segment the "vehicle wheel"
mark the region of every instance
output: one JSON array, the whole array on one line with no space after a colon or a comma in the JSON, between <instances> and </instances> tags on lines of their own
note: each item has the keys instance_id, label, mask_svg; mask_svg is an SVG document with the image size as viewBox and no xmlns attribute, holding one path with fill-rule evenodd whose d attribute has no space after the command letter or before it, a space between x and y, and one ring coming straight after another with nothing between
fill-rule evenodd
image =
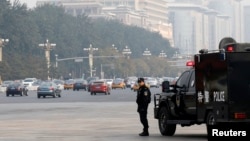
<instances>
[{"instance_id":1,"label":"vehicle wheel","mask_svg":"<svg viewBox=\"0 0 250 141\"><path fill-rule=\"evenodd\" d=\"M93 95L92 91L90 94Z\"/></svg>"},{"instance_id":2,"label":"vehicle wheel","mask_svg":"<svg viewBox=\"0 0 250 141\"><path fill-rule=\"evenodd\" d=\"M11 95L14 96L14 94Z\"/></svg>"},{"instance_id":3,"label":"vehicle wheel","mask_svg":"<svg viewBox=\"0 0 250 141\"><path fill-rule=\"evenodd\" d=\"M216 124L216 122L215 118L214 113L210 111L207 115L206 120L207 134L209 137L211 134L211 132L213 128Z\"/></svg>"},{"instance_id":4,"label":"vehicle wheel","mask_svg":"<svg viewBox=\"0 0 250 141\"><path fill-rule=\"evenodd\" d=\"M43 98L46 98L46 96L43 96Z\"/></svg>"},{"instance_id":5,"label":"vehicle wheel","mask_svg":"<svg viewBox=\"0 0 250 141\"><path fill-rule=\"evenodd\" d=\"M23 96L23 92L20 92L20 96Z\"/></svg>"},{"instance_id":6,"label":"vehicle wheel","mask_svg":"<svg viewBox=\"0 0 250 141\"><path fill-rule=\"evenodd\" d=\"M40 98L40 95L37 95L37 98Z\"/></svg>"},{"instance_id":7,"label":"vehicle wheel","mask_svg":"<svg viewBox=\"0 0 250 141\"><path fill-rule=\"evenodd\" d=\"M170 114L169 114L167 109L166 107L162 107L160 110L159 114L159 118L158 123L159 129L162 135L167 136L173 136L175 134L176 128L176 124L167 124L167 120L171 119L170 118Z\"/></svg>"},{"instance_id":8,"label":"vehicle wheel","mask_svg":"<svg viewBox=\"0 0 250 141\"><path fill-rule=\"evenodd\" d=\"M58 94L58 97L61 97L61 94Z\"/></svg>"},{"instance_id":9,"label":"vehicle wheel","mask_svg":"<svg viewBox=\"0 0 250 141\"><path fill-rule=\"evenodd\" d=\"M9 97L9 94L6 94L7 97Z\"/></svg>"},{"instance_id":10,"label":"vehicle wheel","mask_svg":"<svg viewBox=\"0 0 250 141\"><path fill-rule=\"evenodd\" d=\"M72 90L75 91L75 89Z\"/></svg>"}]
</instances>

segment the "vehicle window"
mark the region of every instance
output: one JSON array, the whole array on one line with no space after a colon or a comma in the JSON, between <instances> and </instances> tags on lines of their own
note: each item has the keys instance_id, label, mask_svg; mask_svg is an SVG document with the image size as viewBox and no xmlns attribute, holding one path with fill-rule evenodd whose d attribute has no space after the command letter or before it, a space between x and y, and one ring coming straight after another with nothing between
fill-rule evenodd
<instances>
[{"instance_id":1,"label":"vehicle window","mask_svg":"<svg viewBox=\"0 0 250 141\"><path fill-rule=\"evenodd\" d=\"M177 85L182 87L184 85L188 86L188 77L190 72L188 71L187 71L183 73L179 78L176 84L177 84Z\"/></svg>"},{"instance_id":2,"label":"vehicle window","mask_svg":"<svg viewBox=\"0 0 250 141\"><path fill-rule=\"evenodd\" d=\"M193 72L191 76L189 87L194 87L195 85L195 72Z\"/></svg>"}]
</instances>

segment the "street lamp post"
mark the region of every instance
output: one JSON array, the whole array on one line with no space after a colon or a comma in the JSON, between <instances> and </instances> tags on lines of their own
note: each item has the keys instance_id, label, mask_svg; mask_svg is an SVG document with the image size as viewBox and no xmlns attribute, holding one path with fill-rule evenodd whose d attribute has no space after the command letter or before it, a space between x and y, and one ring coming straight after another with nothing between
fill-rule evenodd
<instances>
[{"instance_id":1,"label":"street lamp post","mask_svg":"<svg viewBox=\"0 0 250 141\"><path fill-rule=\"evenodd\" d=\"M2 49L9 41L9 39L4 39L0 38L0 63L2 60ZM2 83L2 79L0 75L0 83Z\"/></svg>"},{"instance_id":2,"label":"street lamp post","mask_svg":"<svg viewBox=\"0 0 250 141\"><path fill-rule=\"evenodd\" d=\"M9 42L9 39L4 39L0 38L0 63L2 60L2 49L5 45L6 44Z\"/></svg>"},{"instance_id":3,"label":"street lamp post","mask_svg":"<svg viewBox=\"0 0 250 141\"><path fill-rule=\"evenodd\" d=\"M48 39L47 39L45 43L41 44L39 44L39 47L42 47L45 51L45 56L47 64L48 74L48 80L50 80L50 75L49 77L50 70L49 72L50 66L50 51L57 45L54 43L50 43Z\"/></svg>"},{"instance_id":4,"label":"street lamp post","mask_svg":"<svg viewBox=\"0 0 250 141\"><path fill-rule=\"evenodd\" d=\"M159 55L160 58L166 58L167 57L166 53L162 50Z\"/></svg>"},{"instance_id":5,"label":"street lamp post","mask_svg":"<svg viewBox=\"0 0 250 141\"><path fill-rule=\"evenodd\" d=\"M116 51L117 53L118 51L117 46L116 48L114 44L112 44L112 49Z\"/></svg>"},{"instance_id":6,"label":"street lamp post","mask_svg":"<svg viewBox=\"0 0 250 141\"><path fill-rule=\"evenodd\" d=\"M127 47L129 46L125 46L125 47L122 52L123 55L127 57L127 59L129 59L129 55L132 53L130 49L130 48Z\"/></svg>"},{"instance_id":7,"label":"street lamp post","mask_svg":"<svg viewBox=\"0 0 250 141\"><path fill-rule=\"evenodd\" d=\"M87 51L88 51L89 55L89 61L90 73L90 77L94 76L92 75L93 73L93 51L98 50L98 48L94 48L93 49L92 44L90 44L89 48L85 48L82 50Z\"/></svg>"},{"instance_id":8,"label":"street lamp post","mask_svg":"<svg viewBox=\"0 0 250 141\"><path fill-rule=\"evenodd\" d=\"M148 60L150 55L151 57L151 53L148 49L147 47L146 49L143 53L142 55L144 56L148 56L147 57Z\"/></svg>"},{"instance_id":9,"label":"street lamp post","mask_svg":"<svg viewBox=\"0 0 250 141\"><path fill-rule=\"evenodd\" d=\"M57 69L58 65L58 54L55 54L56 62L55 66Z\"/></svg>"}]
</instances>

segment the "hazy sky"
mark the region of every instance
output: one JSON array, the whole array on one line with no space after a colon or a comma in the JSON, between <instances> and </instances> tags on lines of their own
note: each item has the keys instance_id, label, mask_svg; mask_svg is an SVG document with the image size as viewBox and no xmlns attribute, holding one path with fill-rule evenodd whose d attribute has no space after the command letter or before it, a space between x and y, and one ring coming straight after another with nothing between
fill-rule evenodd
<instances>
[{"instance_id":1,"label":"hazy sky","mask_svg":"<svg viewBox=\"0 0 250 141\"><path fill-rule=\"evenodd\" d=\"M28 8L32 8L36 6L36 1L38 0L18 0L22 3L26 3L28 7ZM16 0L10 0L10 2L14 2Z\"/></svg>"}]
</instances>

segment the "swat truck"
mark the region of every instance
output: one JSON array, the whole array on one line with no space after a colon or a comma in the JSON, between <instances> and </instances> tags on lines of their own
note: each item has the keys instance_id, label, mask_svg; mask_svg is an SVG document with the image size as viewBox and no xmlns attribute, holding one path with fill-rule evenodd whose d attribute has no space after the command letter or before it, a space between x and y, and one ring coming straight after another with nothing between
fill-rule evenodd
<instances>
[{"instance_id":1,"label":"swat truck","mask_svg":"<svg viewBox=\"0 0 250 141\"><path fill-rule=\"evenodd\" d=\"M210 51L205 49L200 50L199 54L195 54L192 62L187 63L191 68L183 72L178 79L175 84L171 84L167 81L162 82L162 93L154 94L154 116L158 121L160 133L165 136L173 136L176 130L176 126L180 125L181 127L188 126L206 124L207 130L208 131L214 127L219 125L222 127L227 127L230 125L236 126L249 125L250 121L250 43L237 43L233 38L227 37L220 40L219 49Z\"/></svg>"}]
</instances>

